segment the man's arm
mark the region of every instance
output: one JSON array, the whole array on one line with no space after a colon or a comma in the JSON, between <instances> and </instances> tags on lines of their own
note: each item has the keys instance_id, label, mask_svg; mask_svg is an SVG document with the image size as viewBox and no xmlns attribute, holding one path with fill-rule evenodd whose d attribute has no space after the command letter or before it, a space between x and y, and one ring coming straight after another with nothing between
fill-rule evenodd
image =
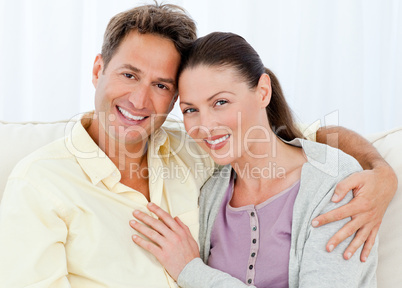
<instances>
[{"instance_id":1,"label":"man's arm","mask_svg":"<svg viewBox=\"0 0 402 288\"><path fill-rule=\"evenodd\" d=\"M33 187L33 185L21 178L10 178L7 184L1 205L0 216L0 287L53 287L64 288L71 287L67 278L67 264L64 243L67 237L67 227L57 213L56 205L54 205L52 195L44 193Z\"/></svg>"},{"instance_id":2,"label":"man's arm","mask_svg":"<svg viewBox=\"0 0 402 288\"><path fill-rule=\"evenodd\" d=\"M344 252L344 258L349 259L364 242L364 246L360 256L361 261L365 262L370 253L380 226L384 214L397 189L397 178L393 170L372 145L364 138L358 134L352 131L342 127L323 127L318 130L316 136L317 142L327 144L333 147L338 148L358 160L364 171L353 174L338 184L335 190L332 202L338 202L342 200L349 190L353 190L354 199L346 205L315 218L312 223L315 228L347 217L352 217L352 221L348 223L333 236L327 243L327 251L332 251L337 245L356 232L356 236Z\"/></svg>"}]
</instances>

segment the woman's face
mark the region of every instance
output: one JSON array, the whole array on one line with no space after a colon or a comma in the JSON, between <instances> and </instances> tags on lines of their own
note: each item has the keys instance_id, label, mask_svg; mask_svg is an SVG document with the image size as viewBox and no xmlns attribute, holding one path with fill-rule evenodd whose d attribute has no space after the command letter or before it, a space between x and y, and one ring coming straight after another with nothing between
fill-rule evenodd
<instances>
[{"instance_id":1,"label":"woman's face","mask_svg":"<svg viewBox=\"0 0 402 288\"><path fill-rule=\"evenodd\" d=\"M199 65L194 68L190 68L183 71L179 79L180 108L183 114L184 125L190 136L195 139L202 148L209 153L216 163L224 165L231 163L242 157L253 156L252 151L253 144L269 137L266 130L268 122L265 109L270 99L270 85L268 75L264 78L267 85L259 85L251 90L243 79L236 74L234 68L226 67L214 67Z\"/></svg>"}]
</instances>

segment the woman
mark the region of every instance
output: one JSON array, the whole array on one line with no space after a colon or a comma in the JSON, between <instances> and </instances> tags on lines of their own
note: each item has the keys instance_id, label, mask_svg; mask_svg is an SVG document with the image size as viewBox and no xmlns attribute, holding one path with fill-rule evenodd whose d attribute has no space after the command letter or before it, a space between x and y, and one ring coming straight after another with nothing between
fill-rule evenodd
<instances>
[{"instance_id":1,"label":"woman","mask_svg":"<svg viewBox=\"0 0 402 288\"><path fill-rule=\"evenodd\" d=\"M179 219L173 219L154 205L150 207L162 221L152 220L137 212L135 216L155 229L158 233L138 223L132 223L133 228L145 235L157 245L134 236L134 241L155 255L181 287L244 287L251 285L262 287L375 287L376 247L372 249L372 256L363 264L356 256L347 261L343 259L341 253L328 253L325 249L326 241L346 223L348 219L335 222L319 228L312 228L310 222L319 215L334 209L351 200L351 193L340 203L330 202L337 183L349 175L362 169L356 160L340 151L324 145L304 140L302 135L294 125L290 110L284 98L278 81L272 72L264 67L257 53L243 38L234 34L217 32L198 39L182 65L179 81L180 106L183 113L186 130L209 153L216 163L224 165L202 188L200 199L200 254L203 261L199 258L198 249L187 228ZM167 239L176 244L168 251L161 253L158 247ZM344 249L352 241L351 236L335 249Z\"/></svg>"}]
</instances>

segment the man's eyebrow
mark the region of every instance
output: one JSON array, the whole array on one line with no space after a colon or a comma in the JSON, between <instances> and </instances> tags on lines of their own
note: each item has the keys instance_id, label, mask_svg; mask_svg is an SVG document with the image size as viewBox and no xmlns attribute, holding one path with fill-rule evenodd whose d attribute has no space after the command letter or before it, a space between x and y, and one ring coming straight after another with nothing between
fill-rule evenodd
<instances>
[{"instance_id":1,"label":"man's eyebrow","mask_svg":"<svg viewBox=\"0 0 402 288\"><path fill-rule=\"evenodd\" d=\"M174 79L168 78L158 78L158 81L174 85L175 87L176 85L176 81Z\"/></svg>"},{"instance_id":2,"label":"man's eyebrow","mask_svg":"<svg viewBox=\"0 0 402 288\"><path fill-rule=\"evenodd\" d=\"M133 66L130 64L125 64L120 67L123 68L128 69L137 73L142 73L142 71L138 68L134 66Z\"/></svg>"},{"instance_id":3,"label":"man's eyebrow","mask_svg":"<svg viewBox=\"0 0 402 288\"><path fill-rule=\"evenodd\" d=\"M140 69L130 64L125 64L120 67L123 69L128 69L134 72L141 74L144 73ZM176 85L176 81L174 79L168 78L157 78L158 81L174 85L175 87Z\"/></svg>"}]
</instances>

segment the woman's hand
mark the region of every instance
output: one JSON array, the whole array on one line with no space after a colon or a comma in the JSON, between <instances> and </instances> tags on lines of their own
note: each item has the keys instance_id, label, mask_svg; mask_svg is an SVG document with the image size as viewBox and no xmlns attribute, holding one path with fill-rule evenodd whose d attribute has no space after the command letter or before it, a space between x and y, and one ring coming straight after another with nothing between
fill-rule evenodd
<instances>
[{"instance_id":1,"label":"woman's hand","mask_svg":"<svg viewBox=\"0 0 402 288\"><path fill-rule=\"evenodd\" d=\"M130 221L130 226L140 233L147 237L150 240L146 240L137 235L133 235L132 238L135 243L154 255L176 282L180 273L189 262L195 258L199 257L199 249L198 245L192 236L189 229L178 217L172 218L169 214L153 203L148 203L147 207L152 212L159 217L159 220L137 210L133 212L133 216L147 225L142 224L134 220Z\"/></svg>"},{"instance_id":2,"label":"woman's hand","mask_svg":"<svg viewBox=\"0 0 402 288\"><path fill-rule=\"evenodd\" d=\"M365 262L374 244L382 219L387 208L395 193L397 186L397 179L395 174L390 166L386 165L372 170L365 170L361 172L353 174L339 183L336 187L332 201L337 202L341 201L350 190L353 190L354 198L347 204L334 210L319 216L312 221L312 226L317 227L352 216L352 219L328 241L326 248L330 253L337 245L356 232L355 237L344 252L344 257L346 260L350 259L359 247L364 244L360 257L361 262Z\"/></svg>"}]
</instances>

